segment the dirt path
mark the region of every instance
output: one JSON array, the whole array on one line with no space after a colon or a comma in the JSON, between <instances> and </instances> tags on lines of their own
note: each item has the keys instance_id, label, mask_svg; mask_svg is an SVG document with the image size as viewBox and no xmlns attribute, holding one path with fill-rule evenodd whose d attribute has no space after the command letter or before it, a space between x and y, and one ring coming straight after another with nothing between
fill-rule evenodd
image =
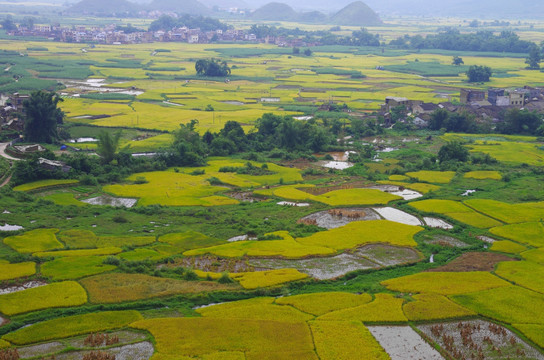
<instances>
[{"instance_id":1,"label":"dirt path","mask_svg":"<svg viewBox=\"0 0 544 360\"><path fill-rule=\"evenodd\" d=\"M8 143L0 143L0 156L1 156L9 160L19 161L20 159L13 157L9 155L5 152L6 147L10 144Z\"/></svg>"},{"instance_id":2,"label":"dirt path","mask_svg":"<svg viewBox=\"0 0 544 360\"><path fill-rule=\"evenodd\" d=\"M8 177L0 184L0 188L3 187L8 184L12 177L12 175L8 175L10 176Z\"/></svg>"}]
</instances>

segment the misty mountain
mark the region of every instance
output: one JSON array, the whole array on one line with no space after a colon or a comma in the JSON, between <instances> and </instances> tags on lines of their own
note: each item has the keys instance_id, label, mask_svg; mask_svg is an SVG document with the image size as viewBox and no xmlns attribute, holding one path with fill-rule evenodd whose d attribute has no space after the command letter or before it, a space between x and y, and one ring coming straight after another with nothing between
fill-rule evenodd
<instances>
[{"instance_id":1,"label":"misty mountain","mask_svg":"<svg viewBox=\"0 0 544 360\"><path fill-rule=\"evenodd\" d=\"M212 8L216 6L219 8L237 8L246 9L251 7L246 1L242 0L201 0L201 4L202 3L210 8Z\"/></svg>"},{"instance_id":2,"label":"misty mountain","mask_svg":"<svg viewBox=\"0 0 544 360\"><path fill-rule=\"evenodd\" d=\"M169 11L173 12L194 15L206 15L210 13L210 9L197 0L154 0L145 7L149 10Z\"/></svg>"},{"instance_id":3,"label":"misty mountain","mask_svg":"<svg viewBox=\"0 0 544 360\"><path fill-rule=\"evenodd\" d=\"M369 7L365 3L358 1L350 4L345 7L331 17L329 22L336 25L368 26L380 25L382 22L377 14Z\"/></svg>"},{"instance_id":4,"label":"misty mountain","mask_svg":"<svg viewBox=\"0 0 544 360\"><path fill-rule=\"evenodd\" d=\"M252 19L261 20L271 20L296 21L298 18L298 13L292 8L288 5L284 3L271 2L259 8L249 15Z\"/></svg>"},{"instance_id":5,"label":"misty mountain","mask_svg":"<svg viewBox=\"0 0 544 360\"><path fill-rule=\"evenodd\" d=\"M120 14L127 14L136 13L140 8L140 6L126 0L82 0L66 10L67 13L72 14L105 15Z\"/></svg>"},{"instance_id":6,"label":"misty mountain","mask_svg":"<svg viewBox=\"0 0 544 360\"><path fill-rule=\"evenodd\" d=\"M265 5L250 14L250 19L261 20L284 21L295 21L311 23L327 23L339 25L369 26L378 25L382 23L377 14L365 4L361 0L350 4L331 17L317 11L305 12L298 12L288 5L284 3L273 2Z\"/></svg>"}]
</instances>

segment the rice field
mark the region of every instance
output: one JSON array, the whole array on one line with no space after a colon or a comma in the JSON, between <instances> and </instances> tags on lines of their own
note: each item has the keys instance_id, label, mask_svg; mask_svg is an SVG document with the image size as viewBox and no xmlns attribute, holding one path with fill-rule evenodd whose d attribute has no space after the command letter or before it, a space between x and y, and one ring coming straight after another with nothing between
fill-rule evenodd
<instances>
[{"instance_id":1,"label":"rice field","mask_svg":"<svg viewBox=\"0 0 544 360\"><path fill-rule=\"evenodd\" d=\"M14 315L44 309L60 307L78 306L87 302L87 294L83 288L77 282L71 281L65 281L25 290L8 294L0 295L0 312L9 315Z\"/></svg>"},{"instance_id":2,"label":"rice field","mask_svg":"<svg viewBox=\"0 0 544 360\"><path fill-rule=\"evenodd\" d=\"M390 294L379 293L374 295L374 299L369 303L350 308L337 310L320 316L316 319L324 321L361 321L366 323L371 322L405 322L407 319L402 310L402 306L405 300L401 298L398 298Z\"/></svg>"},{"instance_id":3,"label":"rice field","mask_svg":"<svg viewBox=\"0 0 544 360\"><path fill-rule=\"evenodd\" d=\"M486 290L453 296L452 300L466 308L470 309L481 315L500 321L511 324L544 324L544 315L541 310L544 305L544 299L541 294L518 286L507 286Z\"/></svg>"},{"instance_id":4,"label":"rice field","mask_svg":"<svg viewBox=\"0 0 544 360\"><path fill-rule=\"evenodd\" d=\"M474 179L479 180L488 180L486 179L495 180L500 180L502 179L502 175L497 171L471 171L464 174L464 178Z\"/></svg>"},{"instance_id":5,"label":"rice field","mask_svg":"<svg viewBox=\"0 0 544 360\"><path fill-rule=\"evenodd\" d=\"M368 221L353 222L341 227L316 233L310 236L296 239L284 233L283 240L240 241L216 246L192 250L185 252L184 256L195 256L210 253L218 256L231 257L240 257L244 256L263 257L280 256L286 258L300 258L313 255L330 255L342 250L350 249L367 244L378 243L385 243L395 246L403 246L414 247L418 244L413 240L413 236L424 229L420 227L401 224L385 220L372 220Z\"/></svg>"},{"instance_id":6,"label":"rice field","mask_svg":"<svg viewBox=\"0 0 544 360\"><path fill-rule=\"evenodd\" d=\"M419 181L430 183L446 184L450 182L453 178L455 176L455 172L451 171L419 171L417 172L410 172L406 173L406 176L413 178Z\"/></svg>"},{"instance_id":7,"label":"rice field","mask_svg":"<svg viewBox=\"0 0 544 360\"><path fill-rule=\"evenodd\" d=\"M117 266L110 265L106 265L103 263L107 256L77 256L75 257L63 257L43 263L40 268L41 274L50 278L53 280L71 280L114 270Z\"/></svg>"},{"instance_id":8,"label":"rice field","mask_svg":"<svg viewBox=\"0 0 544 360\"><path fill-rule=\"evenodd\" d=\"M131 301L178 294L183 294L203 292L208 292L235 289L239 287L235 285L221 284L216 282L196 281L188 281L156 277L140 274L129 274L113 273L111 274L90 276L79 281L88 293L90 302L97 303L117 303L125 301Z\"/></svg>"},{"instance_id":9,"label":"rice field","mask_svg":"<svg viewBox=\"0 0 544 360\"><path fill-rule=\"evenodd\" d=\"M36 272L36 263L32 262L26 262L10 264L9 263L5 264L0 262L0 281L18 278L21 277L34 275Z\"/></svg>"},{"instance_id":10,"label":"rice field","mask_svg":"<svg viewBox=\"0 0 544 360\"><path fill-rule=\"evenodd\" d=\"M415 301L409 302L404 304L403 309L405 316L411 321L424 321L446 319L471 316L476 315L476 313L468 309L462 307L456 304L443 295L435 293L421 293L423 294L413 295Z\"/></svg>"},{"instance_id":11,"label":"rice field","mask_svg":"<svg viewBox=\"0 0 544 360\"><path fill-rule=\"evenodd\" d=\"M544 202L527 202L514 204L506 203L494 200L482 199L472 199L464 201L464 204L479 212L499 220L508 224L527 222L533 222L540 221L544 216Z\"/></svg>"},{"instance_id":12,"label":"rice field","mask_svg":"<svg viewBox=\"0 0 544 360\"><path fill-rule=\"evenodd\" d=\"M55 235L59 230L57 229L38 229L36 230L28 231L21 235L7 237L3 240L5 244L9 246L18 252L23 253L32 253L60 249L64 247L63 244L58 241Z\"/></svg>"},{"instance_id":13,"label":"rice field","mask_svg":"<svg viewBox=\"0 0 544 360\"><path fill-rule=\"evenodd\" d=\"M319 293L298 295L278 298L275 302L276 304L285 305L289 305L302 311L308 313L318 316L334 311L346 308L350 308L369 303L372 299L371 295L364 293L359 295L351 293L337 292L328 292L326 293Z\"/></svg>"},{"instance_id":14,"label":"rice field","mask_svg":"<svg viewBox=\"0 0 544 360\"><path fill-rule=\"evenodd\" d=\"M21 191L25 192L32 191L43 190L47 188L74 185L80 182L77 180L63 180L49 179L47 180L42 180L21 185L17 186L12 189L15 191Z\"/></svg>"},{"instance_id":15,"label":"rice field","mask_svg":"<svg viewBox=\"0 0 544 360\"><path fill-rule=\"evenodd\" d=\"M490 231L492 234L513 240L519 243L530 245L536 247L544 247L544 225L540 222L527 222L529 223L514 224L491 228Z\"/></svg>"},{"instance_id":16,"label":"rice field","mask_svg":"<svg viewBox=\"0 0 544 360\"><path fill-rule=\"evenodd\" d=\"M410 203L410 206L422 211L429 213L443 214L451 218L466 224L479 228L489 228L499 226L503 223L477 212L460 202L450 200L430 199Z\"/></svg>"},{"instance_id":17,"label":"rice field","mask_svg":"<svg viewBox=\"0 0 544 360\"><path fill-rule=\"evenodd\" d=\"M541 280L544 276L544 266L528 261L515 261L513 262L505 262L499 263L495 272L499 276L515 284L540 293L544 293L544 284Z\"/></svg>"},{"instance_id":18,"label":"rice field","mask_svg":"<svg viewBox=\"0 0 544 360\"><path fill-rule=\"evenodd\" d=\"M490 289L509 286L509 283L487 272L425 272L388 280L382 282L383 285L390 290L402 292L415 293L431 293L443 295L451 295L469 293Z\"/></svg>"},{"instance_id":19,"label":"rice field","mask_svg":"<svg viewBox=\"0 0 544 360\"><path fill-rule=\"evenodd\" d=\"M50 340L66 338L89 333L95 333L118 328L122 328L134 322L142 319L142 317L137 311L131 310L125 311L106 311L81 315L68 316L52 320L44 321L18 330L5 335L3 339L18 345L37 343Z\"/></svg>"}]
</instances>

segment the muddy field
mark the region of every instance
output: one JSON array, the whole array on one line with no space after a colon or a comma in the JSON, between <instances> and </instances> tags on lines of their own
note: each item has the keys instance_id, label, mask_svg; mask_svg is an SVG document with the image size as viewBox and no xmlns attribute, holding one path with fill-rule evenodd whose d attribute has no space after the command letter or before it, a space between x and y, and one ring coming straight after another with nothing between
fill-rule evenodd
<instances>
[{"instance_id":1,"label":"muddy field","mask_svg":"<svg viewBox=\"0 0 544 360\"><path fill-rule=\"evenodd\" d=\"M179 267L196 269L207 272L229 272L233 273L253 271L253 267L243 260L231 258L221 258L211 255L204 255L206 256L197 257L177 258L175 263L166 265L163 266L174 267Z\"/></svg>"},{"instance_id":2,"label":"muddy field","mask_svg":"<svg viewBox=\"0 0 544 360\"><path fill-rule=\"evenodd\" d=\"M372 334L388 354L392 360L403 360L407 359L428 360L440 360L444 359L441 354L422 339L420 335L408 326L367 326Z\"/></svg>"},{"instance_id":3,"label":"muddy field","mask_svg":"<svg viewBox=\"0 0 544 360\"><path fill-rule=\"evenodd\" d=\"M458 272L481 271L493 271L497 263L505 261L517 261L514 259L502 254L486 252L468 252L470 253L465 253L444 266L428 270L432 272Z\"/></svg>"},{"instance_id":4,"label":"muddy field","mask_svg":"<svg viewBox=\"0 0 544 360\"><path fill-rule=\"evenodd\" d=\"M502 326L481 320L470 320L472 321L442 323L438 324L424 324L417 327L429 338L436 343L453 358L459 359L536 359L540 360L544 359L543 355L523 341L515 334Z\"/></svg>"},{"instance_id":5,"label":"muddy field","mask_svg":"<svg viewBox=\"0 0 544 360\"><path fill-rule=\"evenodd\" d=\"M373 210L369 208L354 208L352 209L334 209L318 212L304 217L299 220L298 223L302 223L308 225L315 225L323 228L330 229L341 227L351 222L355 221L376 220L380 219L380 216Z\"/></svg>"},{"instance_id":6,"label":"muddy field","mask_svg":"<svg viewBox=\"0 0 544 360\"><path fill-rule=\"evenodd\" d=\"M465 247L469 246L469 245L459 239L456 238L451 236L445 235L435 235L433 236L425 236L423 240L425 243L439 245L445 247Z\"/></svg>"},{"instance_id":7,"label":"muddy field","mask_svg":"<svg viewBox=\"0 0 544 360\"><path fill-rule=\"evenodd\" d=\"M329 279L333 279L344 275L352 271L383 267L419 261L422 258L418 252L410 248L395 247L387 245L377 244L372 244L360 248L352 252L348 252L330 257L323 257L304 259L253 258L249 260L249 265L253 266L256 270L264 270L288 268L294 268L312 277L320 280Z\"/></svg>"}]
</instances>

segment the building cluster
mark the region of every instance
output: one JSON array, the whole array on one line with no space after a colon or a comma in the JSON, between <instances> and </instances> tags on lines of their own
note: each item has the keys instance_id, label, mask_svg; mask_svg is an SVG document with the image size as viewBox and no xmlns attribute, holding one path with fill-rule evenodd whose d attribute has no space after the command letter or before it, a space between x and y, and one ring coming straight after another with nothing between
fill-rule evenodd
<instances>
[{"instance_id":1,"label":"building cluster","mask_svg":"<svg viewBox=\"0 0 544 360\"><path fill-rule=\"evenodd\" d=\"M414 117L413 123L420 127L426 127L431 113L439 109L444 109L450 112L465 111L473 114L478 118L490 120L494 122L498 122L501 114L505 109L514 107L531 111L544 112L544 88L535 88L526 86L522 88L508 89L488 89L486 98L486 92L482 90L468 89L460 89L460 104L455 104L449 101L440 103L428 103L418 100L413 100L403 97L386 97L385 101L381 106L381 113L389 124L392 122L392 112L396 108L401 107L406 115Z\"/></svg>"},{"instance_id":2,"label":"building cluster","mask_svg":"<svg viewBox=\"0 0 544 360\"><path fill-rule=\"evenodd\" d=\"M211 31L204 31L198 28L193 29L186 27L173 28L167 31L160 30L156 31L149 31L125 32L117 29L115 24L102 27L94 27L79 26L65 27L58 25L34 25L31 29L21 26L7 33L12 36L23 36L44 37L52 41L79 43L94 43L114 45L159 42L175 42L198 43L203 44L220 41L229 42L259 42L291 47L302 46L312 46L316 44L307 44L304 40L282 36L274 37L270 36L260 39L254 34L246 30L229 29L225 30L219 29Z\"/></svg>"}]
</instances>

